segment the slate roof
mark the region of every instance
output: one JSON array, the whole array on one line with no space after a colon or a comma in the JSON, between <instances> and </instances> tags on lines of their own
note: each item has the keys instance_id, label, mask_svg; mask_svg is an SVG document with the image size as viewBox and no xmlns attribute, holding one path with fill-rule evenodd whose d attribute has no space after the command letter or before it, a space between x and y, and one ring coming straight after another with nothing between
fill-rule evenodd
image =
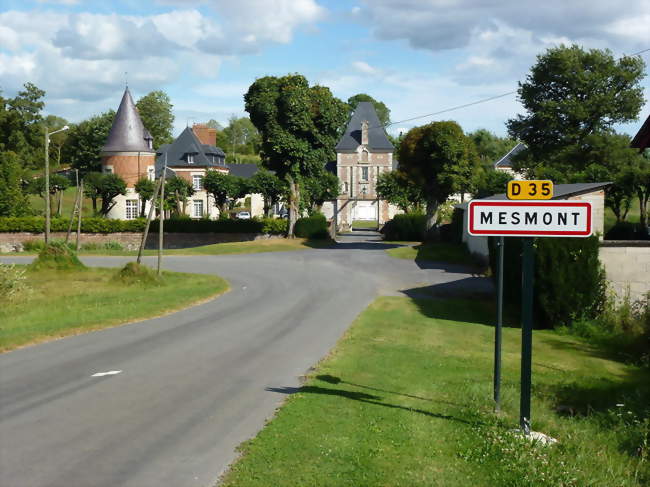
<instances>
[{"instance_id":1,"label":"slate roof","mask_svg":"<svg viewBox=\"0 0 650 487\"><path fill-rule=\"evenodd\" d=\"M519 142L504 156L493 164L495 168L502 167L512 168L512 157L516 155L520 152L526 148L526 147L523 143Z\"/></svg>"},{"instance_id":2,"label":"slate roof","mask_svg":"<svg viewBox=\"0 0 650 487\"><path fill-rule=\"evenodd\" d=\"M227 166L230 170L229 174L247 179L253 177L259 170L259 166L255 164L251 163L246 163L244 164L227 164Z\"/></svg>"},{"instance_id":3,"label":"slate roof","mask_svg":"<svg viewBox=\"0 0 650 487\"><path fill-rule=\"evenodd\" d=\"M390 152L394 151L394 147L388 138L382 125L371 102L359 102L349 121L344 134L337 144L335 150L341 152L355 151L361 143L361 125L363 121L368 121L368 149L372 152Z\"/></svg>"},{"instance_id":4,"label":"slate roof","mask_svg":"<svg viewBox=\"0 0 650 487\"><path fill-rule=\"evenodd\" d=\"M648 117L638 132L635 136L631 143L631 147L636 148L643 150L646 148L650 147L650 115Z\"/></svg>"},{"instance_id":5,"label":"slate roof","mask_svg":"<svg viewBox=\"0 0 650 487\"><path fill-rule=\"evenodd\" d=\"M167 157L167 167L197 167L201 168L214 167L226 167L225 160L225 153L218 147L201 143L197 136L189 126L170 144L162 145L157 151L156 161L157 173L161 171L165 161L165 154ZM194 157L194 163L188 163L187 158L187 154L192 154Z\"/></svg>"},{"instance_id":6,"label":"slate roof","mask_svg":"<svg viewBox=\"0 0 650 487\"><path fill-rule=\"evenodd\" d=\"M143 124L128 88L126 88L116 114L105 145L102 149L102 152L144 152L151 153L154 151L149 148L147 138L153 140L150 133L146 129Z\"/></svg>"}]
</instances>

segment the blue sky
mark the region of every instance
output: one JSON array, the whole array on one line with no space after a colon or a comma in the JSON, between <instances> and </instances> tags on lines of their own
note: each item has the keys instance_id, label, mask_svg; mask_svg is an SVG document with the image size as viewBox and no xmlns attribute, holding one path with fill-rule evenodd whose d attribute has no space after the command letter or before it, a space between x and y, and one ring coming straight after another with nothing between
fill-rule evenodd
<instances>
[{"instance_id":1,"label":"blue sky","mask_svg":"<svg viewBox=\"0 0 650 487\"><path fill-rule=\"evenodd\" d=\"M76 122L118 106L128 71L128 83L136 99L154 89L166 90L174 105L176 135L189 123L215 119L225 124L230 116L244 116L242 95L257 77L299 72L313 83L324 84L343 100L362 91L388 104L394 122L512 91L526 75L537 54L560 43L575 42L586 47L609 48L617 56L650 48L650 0L626 0L624 9L612 0L563 0L496 2L477 0L135 0L110 1L72 0L0 0L0 89L10 97L28 80L46 91L46 111ZM455 119L468 131L483 127L505 135L505 121L522 110L514 94L497 100L419 121L392 125L390 132L438 119ZM639 121L618 128L633 135L650 112L650 103L646 103ZM650 100L650 78L642 82ZM643 58L650 64L650 51Z\"/></svg>"}]
</instances>

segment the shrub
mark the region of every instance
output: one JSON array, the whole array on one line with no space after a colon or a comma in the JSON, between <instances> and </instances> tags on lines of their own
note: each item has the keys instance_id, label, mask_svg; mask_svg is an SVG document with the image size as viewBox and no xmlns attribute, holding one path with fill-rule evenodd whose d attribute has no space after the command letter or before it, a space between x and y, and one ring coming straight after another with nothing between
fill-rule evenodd
<instances>
[{"instance_id":1,"label":"shrub","mask_svg":"<svg viewBox=\"0 0 650 487\"><path fill-rule=\"evenodd\" d=\"M119 242L115 241L111 241L104 243L103 247L108 250L115 250L119 251L123 250L123 247Z\"/></svg>"},{"instance_id":2,"label":"shrub","mask_svg":"<svg viewBox=\"0 0 650 487\"><path fill-rule=\"evenodd\" d=\"M36 270L50 269L62 271L73 270L81 270L86 269L85 265L79 261L76 254L69 246L62 242L53 242L43 248L36 259L32 263L30 267Z\"/></svg>"},{"instance_id":3,"label":"shrub","mask_svg":"<svg viewBox=\"0 0 650 487\"><path fill-rule=\"evenodd\" d=\"M636 223L622 221L614 225L611 229L606 232L605 237L606 240L648 240L650 237L648 233L640 224Z\"/></svg>"},{"instance_id":4,"label":"shrub","mask_svg":"<svg viewBox=\"0 0 650 487\"><path fill-rule=\"evenodd\" d=\"M598 259L599 242L597 235L587 238L540 238L535 241L534 311L537 324L551 328L570 323L577 314L588 318L596 316L600 311L605 299L605 275ZM504 301L519 309L521 305L521 268L522 238L509 237L504 239ZM489 238L491 274L496 277L496 260L497 250L495 238Z\"/></svg>"},{"instance_id":5,"label":"shrub","mask_svg":"<svg viewBox=\"0 0 650 487\"><path fill-rule=\"evenodd\" d=\"M0 302L6 302L11 301L23 294L27 292L29 288L26 283L25 268L19 268L12 264L8 265L2 264L0 262Z\"/></svg>"},{"instance_id":6,"label":"shrub","mask_svg":"<svg viewBox=\"0 0 650 487\"><path fill-rule=\"evenodd\" d=\"M308 217L298 219L295 224L294 229L294 234L298 237L312 239L326 239L329 237L328 226L326 218L322 213L315 213Z\"/></svg>"},{"instance_id":7,"label":"shrub","mask_svg":"<svg viewBox=\"0 0 650 487\"><path fill-rule=\"evenodd\" d=\"M23 247L24 251L31 252L40 252L45 246L45 244L43 240L29 240L31 241L27 241L23 242Z\"/></svg>"},{"instance_id":8,"label":"shrub","mask_svg":"<svg viewBox=\"0 0 650 487\"><path fill-rule=\"evenodd\" d=\"M286 234L288 230L288 220L279 218L276 219L272 218L264 218L262 221L263 224L262 229L262 233L267 234L271 234L275 235Z\"/></svg>"},{"instance_id":9,"label":"shrub","mask_svg":"<svg viewBox=\"0 0 650 487\"><path fill-rule=\"evenodd\" d=\"M143 265L141 265L135 262L129 262L115 274L113 280L123 284L132 285L136 284L143 285L159 285L163 284L163 280L151 269Z\"/></svg>"},{"instance_id":10,"label":"shrub","mask_svg":"<svg viewBox=\"0 0 650 487\"><path fill-rule=\"evenodd\" d=\"M395 217L384 225L382 232L386 240L399 241L422 241L424 237L424 232L426 224L426 215L420 213L397 214Z\"/></svg>"}]
</instances>

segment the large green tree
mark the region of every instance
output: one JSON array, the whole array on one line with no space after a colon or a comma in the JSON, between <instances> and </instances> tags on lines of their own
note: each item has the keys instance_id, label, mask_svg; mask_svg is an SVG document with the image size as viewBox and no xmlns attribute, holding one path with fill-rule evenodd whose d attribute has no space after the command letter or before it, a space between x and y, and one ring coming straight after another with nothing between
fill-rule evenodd
<instances>
[{"instance_id":1,"label":"large green tree","mask_svg":"<svg viewBox=\"0 0 650 487\"><path fill-rule=\"evenodd\" d=\"M134 187L135 191L138 195L141 202L140 218L144 218L145 216L146 203L153 198L155 191L155 183L148 178L144 177L137 181Z\"/></svg>"},{"instance_id":2,"label":"large green tree","mask_svg":"<svg viewBox=\"0 0 650 487\"><path fill-rule=\"evenodd\" d=\"M22 180L23 170L21 167L19 157L13 152L5 151L0 153L0 216L5 217L11 217L24 216L30 214L30 208L28 199L22 188Z\"/></svg>"},{"instance_id":3,"label":"large green tree","mask_svg":"<svg viewBox=\"0 0 650 487\"><path fill-rule=\"evenodd\" d=\"M65 161L70 163L75 168L79 170L82 175L93 172L97 172L101 170L101 160L100 153L107 140L115 115L113 109L109 111L97 116L92 117L75 125L71 126L68 136L62 150L62 156Z\"/></svg>"},{"instance_id":4,"label":"large green tree","mask_svg":"<svg viewBox=\"0 0 650 487\"><path fill-rule=\"evenodd\" d=\"M391 171L380 174L377 181L376 190L379 197L397 206L406 213L420 210L424 202L424 195L421 186L414 183L401 171Z\"/></svg>"},{"instance_id":5,"label":"large green tree","mask_svg":"<svg viewBox=\"0 0 650 487\"><path fill-rule=\"evenodd\" d=\"M84 179L84 193L93 200L93 210L101 216L106 216L115 205L115 198L119 195L126 195L126 183L122 178L115 174L90 173ZM99 211L97 211L97 199L101 199L101 205Z\"/></svg>"},{"instance_id":6,"label":"large green tree","mask_svg":"<svg viewBox=\"0 0 650 487\"><path fill-rule=\"evenodd\" d=\"M526 113L508 121L507 125L510 135L526 144L527 149L518 155L515 162L515 169L525 172L528 176L549 178L557 182L568 182L575 174L585 169L584 159L578 151L588 136L607 134L614 124L629 122L637 118L640 109L644 103L643 90L640 82L644 76L644 61L639 57L623 57L616 60L609 50L585 50L577 45L554 47L538 57L524 83L519 84L518 94Z\"/></svg>"},{"instance_id":7,"label":"large green tree","mask_svg":"<svg viewBox=\"0 0 650 487\"><path fill-rule=\"evenodd\" d=\"M154 148L173 142L173 137L172 132L173 128L174 116L172 112L173 106L168 95L163 90L157 90L149 93L138 100L136 106L145 127L153 135Z\"/></svg>"},{"instance_id":8,"label":"large green tree","mask_svg":"<svg viewBox=\"0 0 650 487\"><path fill-rule=\"evenodd\" d=\"M361 93L353 96L349 98L347 102L349 107L349 113L353 112L356 108L359 102L372 102L376 112L381 124L386 125L390 123L390 109L382 102L375 99L371 96L365 93Z\"/></svg>"},{"instance_id":9,"label":"large green tree","mask_svg":"<svg viewBox=\"0 0 650 487\"><path fill-rule=\"evenodd\" d=\"M62 149L69 135L69 131L60 131L48 137L50 138L49 147L49 162L51 166L60 166L62 162ZM61 117L54 115L48 115L43 119L42 124L49 132L57 131L69 124L67 120Z\"/></svg>"},{"instance_id":10,"label":"large green tree","mask_svg":"<svg viewBox=\"0 0 650 487\"><path fill-rule=\"evenodd\" d=\"M248 117L242 117L238 118L233 115L229 120L229 125L217 133L217 145L230 155L236 163L238 154L249 155L254 154L258 154L260 149L260 137L259 132Z\"/></svg>"},{"instance_id":11,"label":"large green tree","mask_svg":"<svg viewBox=\"0 0 650 487\"><path fill-rule=\"evenodd\" d=\"M261 194L264 202L264 215L270 218L272 207L276 204L284 197L287 192L287 187L286 183L271 172L262 168L251 178L250 183L251 192Z\"/></svg>"},{"instance_id":12,"label":"large green tree","mask_svg":"<svg viewBox=\"0 0 650 487\"><path fill-rule=\"evenodd\" d=\"M461 127L454 121L431 122L433 123L411 129L402 140L399 153L400 169L423 191L426 204L426 229L429 237L437 237L437 211L439 204L445 202L451 194L462 191L472 186L472 179L478 160L473 143L463 132Z\"/></svg>"},{"instance_id":13,"label":"large green tree","mask_svg":"<svg viewBox=\"0 0 650 487\"><path fill-rule=\"evenodd\" d=\"M165 186L165 198L168 204L168 206L176 216L185 215L187 206L187 200L196 192L190 182L183 178L178 176L174 176L166 181Z\"/></svg>"},{"instance_id":14,"label":"large green tree","mask_svg":"<svg viewBox=\"0 0 650 487\"><path fill-rule=\"evenodd\" d=\"M204 189L215 198L215 203L219 210L219 218L226 218L229 204L239 198L243 197L248 191L248 183L242 178L219 171L211 170L206 173L203 181Z\"/></svg>"},{"instance_id":15,"label":"large green tree","mask_svg":"<svg viewBox=\"0 0 650 487\"><path fill-rule=\"evenodd\" d=\"M340 188L341 184L339 178L333 173L323 169L317 173L303 180L304 198L308 206L310 213L320 212L325 201L333 200L337 198L340 193Z\"/></svg>"},{"instance_id":16,"label":"large green tree","mask_svg":"<svg viewBox=\"0 0 650 487\"><path fill-rule=\"evenodd\" d=\"M261 152L263 164L282 178L287 180L289 187L289 218L288 235L292 237L300 200L300 179L313 176L336 157L334 149L344 127L348 114L348 105L334 97L328 88L316 85L311 87L303 75L291 74L281 77L264 77L255 81L244 96L245 108L261 137Z\"/></svg>"},{"instance_id":17,"label":"large green tree","mask_svg":"<svg viewBox=\"0 0 650 487\"><path fill-rule=\"evenodd\" d=\"M477 153L482 164L487 165L491 165L509 152L517 143L514 139L507 137L500 137L486 129L478 129L466 135L475 143Z\"/></svg>"}]
</instances>

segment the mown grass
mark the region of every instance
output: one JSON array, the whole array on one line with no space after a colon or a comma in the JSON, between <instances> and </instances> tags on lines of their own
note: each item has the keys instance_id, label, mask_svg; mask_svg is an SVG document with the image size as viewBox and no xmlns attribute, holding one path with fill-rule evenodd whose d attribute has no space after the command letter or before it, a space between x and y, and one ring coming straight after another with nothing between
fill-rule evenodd
<instances>
[{"instance_id":1,"label":"mown grass","mask_svg":"<svg viewBox=\"0 0 650 487\"><path fill-rule=\"evenodd\" d=\"M75 202L77 188L73 186L66 188L63 193L61 209L61 216L69 218ZM29 195L29 202L32 209L36 211L40 215L44 214L45 210L45 199L37 195ZM82 207L82 217L93 217L92 201L91 199L84 197ZM51 207L52 215L55 216L58 204L58 196L51 199Z\"/></svg>"},{"instance_id":2,"label":"mown grass","mask_svg":"<svg viewBox=\"0 0 650 487\"><path fill-rule=\"evenodd\" d=\"M456 244L441 242L427 243L400 247L385 250L390 255L396 258L412 260L420 260L436 262L444 262L454 264L462 264L473 265L474 261L470 255L463 246Z\"/></svg>"},{"instance_id":3,"label":"mown grass","mask_svg":"<svg viewBox=\"0 0 650 487\"><path fill-rule=\"evenodd\" d=\"M25 280L29 290L11 301L2 303L0 307L0 351L6 351L25 345L160 315L176 310L225 292L228 288L227 282L217 276L168 272L164 272L162 281L154 286L140 283L128 284L122 279L118 279L116 269L95 268L82 270L58 271L49 269L39 270L27 268Z\"/></svg>"},{"instance_id":4,"label":"mown grass","mask_svg":"<svg viewBox=\"0 0 650 487\"><path fill-rule=\"evenodd\" d=\"M240 447L243 455L223 478L223 486L471 486L622 486L643 485L650 480L650 471L639 424L650 397L649 372L617 362L578 339L543 330L534 333L532 427L558 439L559 444L549 447L534 445L512 433L518 422L520 332L516 329L504 329L502 411L498 416L493 412L492 393L493 328L488 325L493 315L492 303L473 300L413 300L397 297L380 298L361 314L327 359L323 361L299 391L292 395L260 434Z\"/></svg>"},{"instance_id":5,"label":"mown grass","mask_svg":"<svg viewBox=\"0 0 650 487\"><path fill-rule=\"evenodd\" d=\"M376 220L354 220L352 224L352 228L355 229L376 229L378 226L378 221Z\"/></svg>"}]
</instances>

